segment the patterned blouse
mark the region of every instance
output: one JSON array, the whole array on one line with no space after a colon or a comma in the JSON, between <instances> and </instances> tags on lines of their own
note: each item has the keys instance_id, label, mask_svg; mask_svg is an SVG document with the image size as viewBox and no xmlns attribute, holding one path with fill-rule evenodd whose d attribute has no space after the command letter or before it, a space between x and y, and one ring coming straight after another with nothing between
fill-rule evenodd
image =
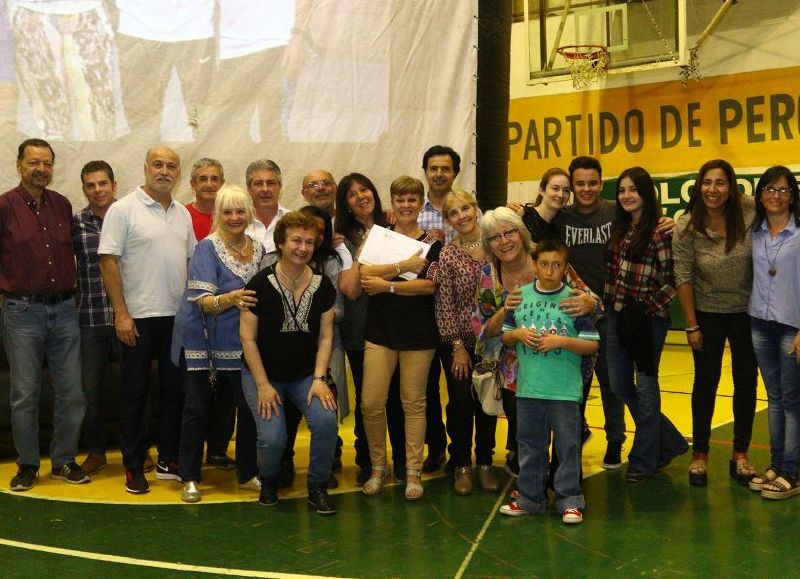
<instances>
[{"instance_id":1,"label":"patterned blouse","mask_svg":"<svg viewBox=\"0 0 800 579\"><path fill-rule=\"evenodd\" d=\"M224 243L215 233L199 242L189 263L188 282L175 318L172 345L172 360L177 366L183 348L187 370L209 370L208 349L212 352L216 370L237 371L241 369L241 344L239 336L239 310L235 307L227 309L217 315L201 313L198 301L205 296L214 296L245 287L246 283L259 271L259 265L264 255L264 248L260 242L253 240L253 256L247 264L233 258L225 248ZM203 330L203 316L208 330L208 347Z\"/></svg>"},{"instance_id":2,"label":"patterned blouse","mask_svg":"<svg viewBox=\"0 0 800 579\"><path fill-rule=\"evenodd\" d=\"M475 301L476 289L482 264L474 259L469 253L455 244L450 242L440 253L439 260L438 286L436 295L435 314L441 342L447 345L460 338L467 350L473 351L475 343L475 334L472 327L471 317Z\"/></svg>"},{"instance_id":3,"label":"patterned blouse","mask_svg":"<svg viewBox=\"0 0 800 579\"><path fill-rule=\"evenodd\" d=\"M669 318L669 304L677 294L673 268L672 246L670 237L654 229L651 239L642 256L635 261L630 259L628 253L634 230L629 229L622 238L616 249L610 248L607 253L607 269L603 304L615 311L620 311L624 305L633 301L644 302L649 315Z\"/></svg>"},{"instance_id":4,"label":"patterned blouse","mask_svg":"<svg viewBox=\"0 0 800 579\"><path fill-rule=\"evenodd\" d=\"M491 359L499 359L505 388L516 392L516 386L518 370L517 355L514 347L507 347L502 342L501 335L488 338L485 334L489 320L504 304L508 294L502 285L500 277L493 263L486 263L480 268L477 290L471 321L472 328L476 338L475 353L482 358ZM565 280L567 286L579 289L591 294L591 291L569 264L566 271ZM587 376L591 379L595 356L583 356L582 371L585 380ZM598 306L595 315L602 311Z\"/></svg>"}]
</instances>

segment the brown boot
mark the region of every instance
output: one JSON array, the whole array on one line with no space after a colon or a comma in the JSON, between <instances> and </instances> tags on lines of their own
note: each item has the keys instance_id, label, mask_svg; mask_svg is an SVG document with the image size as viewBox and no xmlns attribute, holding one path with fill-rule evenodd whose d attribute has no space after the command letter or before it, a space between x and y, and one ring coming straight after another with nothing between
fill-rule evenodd
<instances>
[{"instance_id":1,"label":"brown boot","mask_svg":"<svg viewBox=\"0 0 800 579\"><path fill-rule=\"evenodd\" d=\"M462 496L471 494L473 490L472 466L461 466L456 468L454 474L454 489L455 493Z\"/></svg>"},{"instance_id":2,"label":"brown boot","mask_svg":"<svg viewBox=\"0 0 800 579\"><path fill-rule=\"evenodd\" d=\"M90 475L101 470L107 466L107 461L105 453L89 453L84 461L80 466L80 467L85 473Z\"/></svg>"},{"instance_id":3,"label":"brown boot","mask_svg":"<svg viewBox=\"0 0 800 579\"><path fill-rule=\"evenodd\" d=\"M491 465L478 465L478 477L480 485L483 491L488 492L497 492L500 487L499 481L492 471Z\"/></svg>"}]
</instances>

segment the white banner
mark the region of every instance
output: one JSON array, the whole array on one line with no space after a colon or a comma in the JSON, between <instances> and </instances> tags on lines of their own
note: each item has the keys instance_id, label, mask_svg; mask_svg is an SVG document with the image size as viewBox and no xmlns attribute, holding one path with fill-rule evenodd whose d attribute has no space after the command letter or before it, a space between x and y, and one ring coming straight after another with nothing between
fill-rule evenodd
<instances>
[{"instance_id":1,"label":"white banner","mask_svg":"<svg viewBox=\"0 0 800 579\"><path fill-rule=\"evenodd\" d=\"M192 161L208 156L222 161L227 182L244 185L244 168L256 158L271 158L282 168L284 183L282 204L294 208L301 206L300 185L303 175L316 167L330 170L336 179L354 170L370 176L386 199L390 181L402 174L422 177L421 154L435 143L451 146L462 155L462 171L457 187L474 190L474 143L477 54L477 0L115 0L0 0L0 170L2 192L18 184L15 166L17 144L28 137L46 138L56 151L56 174L51 187L70 197L76 210L85 205L80 188L80 169L88 160L105 159L114 167L121 195L141 184L146 149L165 142L181 154L183 173L177 199L190 202L189 174Z\"/></svg>"}]
</instances>

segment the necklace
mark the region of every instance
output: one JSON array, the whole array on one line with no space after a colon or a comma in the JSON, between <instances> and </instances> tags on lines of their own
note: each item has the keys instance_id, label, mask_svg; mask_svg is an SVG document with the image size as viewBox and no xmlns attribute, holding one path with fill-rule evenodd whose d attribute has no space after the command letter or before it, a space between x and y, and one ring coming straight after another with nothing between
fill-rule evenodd
<instances>
[{"instance_id":1,"label":"necklace","mask_svg":"<svg viewBox=\"0 0 800 579\"><path fill-rule=\"evenodd\" d=\"M475 249L481 246L482 242L480 238L474 241L470 242L466 241L461 237L459 237L458 240L463 249L467 250L471 249Z\"/></svg>"},{"instance_id":2,"label":"necklace","mask_svg":"<svg viewBox=\"0 0 800 579\"><path fill-rule=\"evenodd\" d=\"M505 279L509 282L508 284L504 283L503 285L507 288L512 288L512 290L521 285L520 281L524 278L527 271L529 262L527 260L520 271L519 275L513 276L508 272L506 272Z\"/></svg>"},{"instance_id":3,"label":"necklace","mask_svg":"<svg viewBox=\"0 0 800 579\"><path fill-rule=\"evenodd\" d=\"M781 240L775 253L775 255L772 261L770 261L769 256L769 250L768 239L769 238L765 237L765 253L769 268L768 271L768 275L772 277L776 276L777 272L776 264L778 257L780 251L785 240L786 239Z\"/></svg>"},{"instance_id":4,"label":"necklace","mask_svg":"<svg viewBox=\"0 0 800 579\"><path fill-rule=\"evenodd\" d=\"M226 245L231 249L240 255L240 256L245 257L245 253L247 249L248 245L249 238L245 235L244 245L239 249L226 239L224 237L223 239Z\"/></svg>"},{"instance_id":5,"label":"necklace","mask_svg":"<svg viewBox=\"0 0 800 579\"><path fill-rule=\"evenodd\" d=\"M299 275L293 279L288 277L283 272L279 263L276 267L276 272L290 285L292 290L295 290L299 281L305 276L306 271L305 266Z\"/></svg>"}]
</instances>

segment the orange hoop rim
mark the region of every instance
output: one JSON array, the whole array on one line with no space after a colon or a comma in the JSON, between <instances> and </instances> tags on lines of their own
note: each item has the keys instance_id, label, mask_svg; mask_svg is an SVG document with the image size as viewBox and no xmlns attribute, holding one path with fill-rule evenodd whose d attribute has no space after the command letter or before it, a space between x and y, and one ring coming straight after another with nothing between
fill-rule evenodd
<instances>
[{"instance_id":1,"label":"orange hoop rim","mask_svg":"<svg viewBox=\"0 0 800 579\"><path fill-rule=\"evenodd\" d=\"M566 45L558 48L557 52L563 56L566 60L596 60L601 54L605 54L606 58L606 63L608 63L608 51L607 46L586 44L584 45Z\"/></svg>"}]
</instances>

